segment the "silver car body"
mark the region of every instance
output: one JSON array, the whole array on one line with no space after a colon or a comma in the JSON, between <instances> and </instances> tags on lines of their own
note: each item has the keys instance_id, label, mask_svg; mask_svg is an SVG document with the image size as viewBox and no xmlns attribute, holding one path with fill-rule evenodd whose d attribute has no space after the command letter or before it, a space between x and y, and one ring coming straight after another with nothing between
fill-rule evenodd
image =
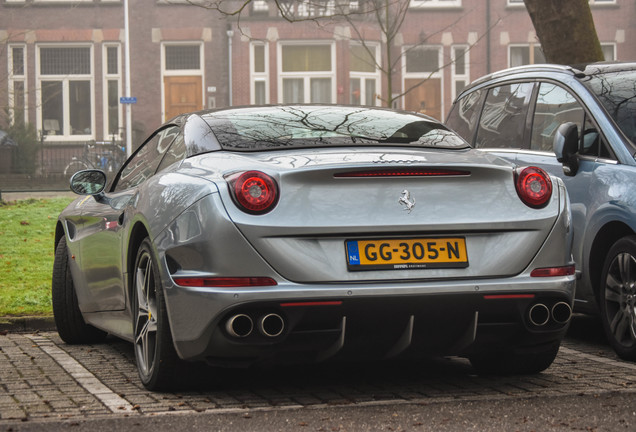
<instances>
[{"instance_id":1,"label":"silver car body","mask_svg":"<svg viewBox=\"0 0 636 432\"><path fill-rule=\"evenodd\" d=\"M501 158L466 147L448 149L423 146L351 145L345 146L299 148L249 152L211 151L185 157L131 188L78 198L60 214L56 239L66 238L72 276L82 316L88 324L129 340L134 340L132 293L134 259L141 237L149 237L158 265L174 346L181 359L202 360L218 365L246 365L261 361L298 359L316 361L333 357L384 358L405 354L466 354L495 347L524 348L557 342L564 336L568 321L531 324L528 313L534 304L572 304L574 276L534 277L533 269L571 266L571 222L568 196L561 180L552 177L553 193L544 208L531 208L520 200L515 185L515 167ZM346 241L439 238L465 238L468 262L465 266L358 270L348 265ZM264 171L277 182L281 196L272 211L265 214L248 214L236 206L226 179L227 174L246 170ZM228 320L247 314L257 324L272 313L283 318L281 334L264 336L255 330L241 339L228 336ZM180 278L201 278L221 276L271 278L276 285L236 287L186 287L174 282ZM190 153L194 144L210 137L200 121L215 117L215 111L182 116L169 123L180 130ZM347 176L350 172L413 169L455 169L467 175L374 177ZM349 111L355 108L310 106L296 108L310 111L323 109ZM370 251L397 254L396 248ZM402 114L427 121L433 120L414 114Z\"/></svg>"}]
</instances>

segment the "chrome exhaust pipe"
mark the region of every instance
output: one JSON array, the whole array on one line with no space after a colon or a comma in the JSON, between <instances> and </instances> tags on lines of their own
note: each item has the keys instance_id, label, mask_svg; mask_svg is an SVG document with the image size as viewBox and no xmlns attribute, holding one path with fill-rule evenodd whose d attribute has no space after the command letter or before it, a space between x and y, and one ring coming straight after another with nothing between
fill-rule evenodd
<instances>
[{"instance_id":1,"label":"chrome exhaust pipe","mask_svg":"<svg viewBox=\"0 0 636 432\"><path fill-rule=\"evenodd\" d=\"M253 322L251 318L247 315L243 314L237 314L228 319L225 326L226 330L230 335L234 337L241 338L246 337L250 335L253 329Z\"/></svg>"},{"instance_id":2,"label":"chrome exhaust pipe","mask_svg":"<svg viewBox=\"0 0 636 432\"><path fill-rule=\"evenodd\" d=\"M271 337L276 337L280 335L283 331L285 326L283 318L279 315L274 313L270 313L262 317L258 323L258 328L261 333L266 336Z\"/></svg>"},{"instance_id":3,"label":"chrome exhaust pipe","mask_svg":"<svg viewBox=\"0 0 636 432\"><path fill-rule=\"evenodd\" d=\"M548 323L550 316L550 311L546 305L541 303L537 303L531 307L528 316L531 323L536 326L542 326Z\"/></svg>"},{"instance_id":4,"label":"chrome exhaust pipe","mask_svg":"<svg viewBox=\"0 0 636 432\"><path fill-rule=\"evenodd\" d=\"M565 324L571 319L572 313L572 308L568 303L564 302L558 302L552 307L551 314L554 321L560 324Z\"/></svg>"}]
</instances>

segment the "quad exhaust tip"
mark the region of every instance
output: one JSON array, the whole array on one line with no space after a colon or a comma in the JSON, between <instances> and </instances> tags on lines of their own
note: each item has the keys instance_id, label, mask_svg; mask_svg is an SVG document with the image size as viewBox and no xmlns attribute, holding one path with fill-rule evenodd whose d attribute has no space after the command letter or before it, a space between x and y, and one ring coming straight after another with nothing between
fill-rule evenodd
<instances>
[{"instance_id":1,"label":"quad exhaust tip","mask_svg":"<svg viewBox=\"0 0 636 432\"><path fill-rule=\"evenodd\" d=\"M247 315L243 314L237 314L228 319L226 323L226 330L231 336L239 338L247 337L252 333L253 329L253 322L251 318Z\"/></svg>"},{"instance_id":2,"label":"quad exhaust tip","mask_svg":"<svg viewBox=\"0 0 636 432\"><path fill-rule=\"evenodd\" d=\"M542 326L547 324L550 318L550 310L546 305L541 303L537 303L530 308L529 314L529 318L531 323L536 326Z\"/></svg>"},{"instance_id":3,"label":"quad exhaust tip","mask_svg":"<svg viewBox=\"0 0 636 432\"><path fill-rule=\"evenodd\" d=\"M274 313L269 314L265 315L259 320L258 324L258 328L261 333L262 334L269 337L276 337L280 335L283 331L285 326L283 318L279 315Z\"/></svg>"},{"instance_id":4,"label":"quad exhaust tip","mask_svg":"<svg viewBox=\"0 0 636 432\"><path fill-rule=\"evenodd\" d=\"M230 336L238 338L244 338L252 334L254 329L254 321L248 314L235 314L228 319L225 324L225 329ZM257 321L257 328L260 334L267 337L272 338L276 337L282 334L285 328L285 324L284 320L279 314L273 313L269 313L260 317Z\"/></svg>"},{"instance_id":5,"label":"quad exhaust tip","mask_svg":"<svg viewBox=\"0 0 636 432\"><path fill-rule=\"evenodd\" d=\"M563 325L567 323L571 319L572 313L572 308L567 302L558 302L553 305L551 309L543 303L537 303L531 307L528 313L528 320L535 326L539 327L547 325L551 318L555 323Z\"/></svg>"},{"instance_id":6,"label":"quad exhaust tip","mask_svg":"<svg viewBox=\"0 0 636 432\"><path fill-rule=\"evenodd\" d=\"M572 308L568 303L564 302L558 302L552 307L551 314L555 322L560 324L564 324L568 322L571 318L572 314Z\"/></svg>"}]
</instances>

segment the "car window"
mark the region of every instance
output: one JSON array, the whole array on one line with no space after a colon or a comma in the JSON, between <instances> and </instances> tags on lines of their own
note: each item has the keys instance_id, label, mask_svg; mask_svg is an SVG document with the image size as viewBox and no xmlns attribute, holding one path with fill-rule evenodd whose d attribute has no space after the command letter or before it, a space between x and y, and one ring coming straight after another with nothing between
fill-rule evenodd
<instances>
[{"instance_id":1,"label":"car window","mask_svg":"<svg viewBox=\"0 0 636 432\"><path fill-rule=\"evenodd\" d=\"M445 149L464 149L470 146L465 141L445 126L430 118L414 113L364 107L350 107L307 105L276 106L221 110L203 116L223 150L242 152L284 150L298 148L349 147L354 146L406 146Z\"/></svg>"},{"instance_id":2,"label":"car window","mask_svg":"<svg viewBox=\"0 0 636 432\"><path fill-rule=\"evenodd\" d=\"M594 73L594 67L590 67L590 71L586 70L588 78L584 83L589 87L596 96L616 123L619 128L632 143L636 143L636 101L634 87L634 83L636 79L636 71L632 70L626 70L602 73L601 71Z\"/></svg>"},{"instance_id":3,"label":"car window","mask_svg":"<svg viewBox=\"0 0 636 432\"><path fill-rule=\"evenodd\" d=\"M606 159L614 159L614 157L603 137L589 115L585 115L585 119L584 126L581 138L581 142L579 154L589 156L598 157Z\"/></svg>"},{"instance_id":4,"label":"car window","mask_svg":"<svg viewBox=\"0 0 636 432\"><path fill-rule=\"evenodd\" d=\"M178 126L170 126L156 132L151 138L144 143L128 161L120 172L113 190L119 191L136 186L150 177L155 173L159 165L164 154L169 149L170 145L179 132Z\"/></svg>"},{"instance_id":5,"label":"car window","mask_svg":"<svg viewBox=\"0 0 636 432\"><path fill-rule=\"evenodd\" d=\"M554 84L545 82L540 84L535 107L532 125L531 145L531 149L535 150L552 152L554 136L559 126L566 122L570 122L575 123L580 131L583 123L584 115L584 109L578 101L570 92L563 88Z\"/></svg>"},{"instance_id":6,"label":"car window","mask_svg":"<svg viewBox=\"0 0 636 432\"><path fill-rule=\"evenodd\" d=\"M479 148L497 147L512 148L524 148L524 133L529 103L532 95L534 83L516 83L508 84L492 88L488 91L480 119L475 146Z\"/></svg>"},{"instance_id":7,"label":"car window","mask_svg":"<svg viewBox=\"0 0 636 432\"><path fill-rule=\"evenodd\" d=\"M161 161L157 170L157 172L161 171L168 167L174 163L182 160L186 158L187 153L183 134L179 133L172 143L172 144Z\"/></svg>"},{"instance_id":8,"label":"car window","mask_svg":"<svg viewBox=\"0 0 636 432\"><path fill-rule=\"evenodd\" d=\"M472 144L481 106L481 102L483 90L475 90L458 100L449 114L446 124L470 143Z\"/></svg>"}]
</instances>

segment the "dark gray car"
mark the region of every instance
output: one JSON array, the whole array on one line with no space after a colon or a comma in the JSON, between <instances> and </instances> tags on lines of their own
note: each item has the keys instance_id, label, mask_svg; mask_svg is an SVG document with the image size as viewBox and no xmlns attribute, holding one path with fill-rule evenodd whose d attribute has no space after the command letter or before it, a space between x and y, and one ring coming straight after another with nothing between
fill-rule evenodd
<instances>
[{"instance_id":1,"label":"dark gray car","mask_svg":"<svg viewBox=\"0 0 636 432\"><path fill-rule=\"evenodd\" d=\"M450 112L446 123L475 147L494 153L520 165L536 165L563 179L570 196L575 230L573 251L577 269L576 309L582 312L600 312L606 335L618 354L625 359L636 360L636 192L633 188L636 180L636 63L592 64L577 68L555 65L532 65L501 71L479 79L459 95Z\"/></svg>"}]
</instances>

